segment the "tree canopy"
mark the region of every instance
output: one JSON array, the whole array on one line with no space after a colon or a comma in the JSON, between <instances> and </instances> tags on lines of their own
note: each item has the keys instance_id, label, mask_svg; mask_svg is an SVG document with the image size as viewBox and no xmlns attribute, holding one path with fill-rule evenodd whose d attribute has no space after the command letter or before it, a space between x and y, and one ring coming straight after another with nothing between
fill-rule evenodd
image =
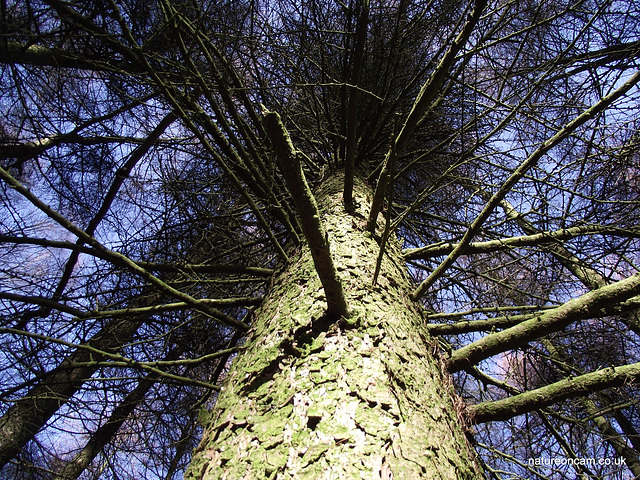
<instances>
[{"instance_id":1,"label":"tree canopy","mask_svg":"<svg viewBox=\"0 0 640 480\"><path fill-rule=\"evenodd\" d=\"M381 259L390 235L399 237L415 288L410 294L423 308L425 329L440 340L444 361L473 426L474 442L488 478L626 478L640 474L639 344L640 180L639 125L640 3L614 0L515 0L501 1L367 0L101 1L23 0L2 2L0 29L0 406L0 444L22 433L25 442L0 448L6 478L50 478L51 472L94 478L179 478L200 435L203 412L214 402L230 358L242 354L242 339L274 273L302 243L319 241L301 202L304 182L312 191L334 172L344 170L344 209L354 212L353 178L363 178L374 187L373 207L363 222L378 242ZM345 315L339 292L322 274L323 258L315 262L333 315ZM534 464L541 459L625 458L622 464ZM387 224L376 223L381 211Z\"/></svg>"}]
</instances>

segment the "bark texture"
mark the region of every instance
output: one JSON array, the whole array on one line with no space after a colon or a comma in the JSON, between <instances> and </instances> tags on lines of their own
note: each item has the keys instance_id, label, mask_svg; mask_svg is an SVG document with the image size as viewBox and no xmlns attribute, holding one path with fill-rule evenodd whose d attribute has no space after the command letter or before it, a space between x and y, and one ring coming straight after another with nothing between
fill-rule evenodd
<instances>
[{"instance_id":1,"label":"bark texture","mask_svg":"<svg viewBox=\"0 0 640 480\"><path fill-rule=\"evenodd\" d=\"M450 381L428 337L418 307L409 299L410 285L397 243L388 244L376 286L371 286L379 246L365 227L371 192L359 178L354 183L355 216L345 213L342 199L343 175L338 175L325 182L316 197L331 245L332 255L350 307L350 317L335 323L323 317L327 303L308 248L300 248L285 269L277 274L261 308L257 311L246 348L234 363L185 478L190 479L446 479L477 479L482 477L465 437L457 400Z\"/></svg>"}]
</instances>

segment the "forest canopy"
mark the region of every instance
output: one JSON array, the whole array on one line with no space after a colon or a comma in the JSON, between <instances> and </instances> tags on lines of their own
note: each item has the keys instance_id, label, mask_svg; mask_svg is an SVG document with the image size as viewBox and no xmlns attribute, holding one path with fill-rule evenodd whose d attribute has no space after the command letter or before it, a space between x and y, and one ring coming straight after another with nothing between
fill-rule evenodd
<instances>
[{"instance_id":1,"label":"forest canopy","mask_svg":"<svg viewBox=\"0 0 640 480\"><path fill-rule=\"evenodd\" d=\"M0 454L3 478L182 478L233 358L240 356L256 311L281 270L304 245L320 241L301 198L338 173L344 176L343 207L378 243L372 254L380 264L390 243L399 242L412 286L406 297L421 307L424 334L433 336L469 424L468 437L488 478L629 478L640 475L640 399L637 384L640 373L640 137L639 128L640 4L634 1L234 0L102 0L98 1L12 0L2 3L0 29ZM330 317L349 316L338 285L322 273L332 260L314 256ZM353 181L370 185L372 207L359 219ZM568 459L608 459L613 461L584 465ZM543 457L568 460L552 465L532 462Z\"/></svg>"}]
</instances>

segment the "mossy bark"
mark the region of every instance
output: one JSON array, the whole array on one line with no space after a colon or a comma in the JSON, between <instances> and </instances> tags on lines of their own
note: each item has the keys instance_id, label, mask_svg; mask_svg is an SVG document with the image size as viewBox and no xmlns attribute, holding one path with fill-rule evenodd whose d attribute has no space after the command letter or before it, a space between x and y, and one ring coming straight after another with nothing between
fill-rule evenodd
<instances>
[{"instance_id":1,"label":"mossy bark","mask_svg":"<svg viewBox=\"0 0 640 480\"><path fill-rule=\"evenodd\" d=\"M336 266L346 294L350 316L338 322L328 322L323 316L327 304L308 248L292 255L289 265L277 275L254 320L245 351L236 359L185 477L189 479L419 479L474 479L482 478L466 440L456 397L449 378L426 332L419 310L409 298L411 289L398 244L389 242L376 285L371 286L379 246L365 227L371 193L364 183L356 179L354 191L355 214L346 214L342 200L343 177L338 175L325 182L316 195Z\"/></svg>"}]
</instances>

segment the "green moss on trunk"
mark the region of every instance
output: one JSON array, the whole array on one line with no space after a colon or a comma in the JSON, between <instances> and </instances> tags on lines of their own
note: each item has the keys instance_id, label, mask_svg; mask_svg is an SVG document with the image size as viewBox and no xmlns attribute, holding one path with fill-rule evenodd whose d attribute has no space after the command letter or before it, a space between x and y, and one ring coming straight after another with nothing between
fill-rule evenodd
<instances>
[{"instance_id":1,"label":"green moss on trunk","mask_svg":"<svg viewBox=\"0 0 640 480\"><path fill-rule=\"evenodd\" d=\"M325 183L316 195L330 241L332 254L349 303L350 318L331 324L322 317L327 304L309 252L304 249L292 256L290 264L278 274L253 322L246 350L236 359L185 479L288 479L410 479L474 479L481 478L465 438L451 383L436 355L416 306L409 298L410 286L397 243L388 244L376 286L371 286L379 246L365 228L370 192L364 183L356 180L354 191L356 209L353 217L345 212L342 202L342 176L336 176Z\"/></svg>"}]
</instances>

